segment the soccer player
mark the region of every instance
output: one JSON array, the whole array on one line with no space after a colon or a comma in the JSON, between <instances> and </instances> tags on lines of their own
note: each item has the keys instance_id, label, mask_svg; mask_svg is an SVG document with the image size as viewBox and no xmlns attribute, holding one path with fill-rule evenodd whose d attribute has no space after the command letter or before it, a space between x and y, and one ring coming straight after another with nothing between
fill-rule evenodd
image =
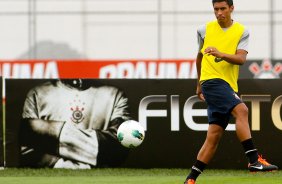
<instances>
[{"instance_id":1,"label":"soccer player","mask_svg":"<svg viewBox=\"0 0 282 184\"><path fill-rule=\"evenodd\" d=\"M186 184L194 184L197 178L203 171L214 155L219 142L231 116L236 119L236 134L244 149L246 155L249 161L248 169L251 171L268 171L277 170L278 167L267 162L259 156L256 148L253 143L248 121L248 108L237 95L238 89L237 82L239 70L239 66L245 63L248 52L249 32L243 25L233 20L231 17L234 7L232 0L212 0L214 12L217 20L209 22L205 25L199 28L197 32L198 33L199 51L196 61L198 76L198 83L196 92L199 98L207 103L208 107L208 115L209 127L207 133L206 139L197 156L197 160L192 167L191 171L184 182Z\"/></svg>"},{"instance_id":2,"label":"soccer player","mask_svg":"<svg viewBox=\"0 0 282 184\"><path fill-rule=\"evenodd\" d=\"M56 80L44 83L30 90L26 98L23 110L23 120L21 123L20 135L21 139L21 150L20 165L23 167L43 167L58 168L83 169L95 167L116 166L122 163L127 156L128 149L121 146L116 137L117 129L122 122L131 119L129 111L128 99L123 92L115 87L101 84L96 81L77 79Z\"/></svg>"}]
</instances>

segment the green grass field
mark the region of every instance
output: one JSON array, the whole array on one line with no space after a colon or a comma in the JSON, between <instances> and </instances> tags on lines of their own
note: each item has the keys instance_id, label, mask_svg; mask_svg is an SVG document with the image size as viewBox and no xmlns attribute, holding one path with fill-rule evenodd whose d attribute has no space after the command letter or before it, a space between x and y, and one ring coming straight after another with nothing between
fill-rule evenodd
<instances>
[{"instance_id":1,"label":"green grass field","mask_svg":"<svg viewBox=\"0 0 282 184\"><path fill-rule=\"evenodd\" d=\"M182 184L188 171L187 169L103 169L81 170L70 170L48 169L14 169L11 168L0 171L0 183L7 184L79 184ZM207 170L197 179L197 184L269 184L282 184L282 172L254 173L249 173L248 171L234 170Z\"/></svg>"}]
</instances>

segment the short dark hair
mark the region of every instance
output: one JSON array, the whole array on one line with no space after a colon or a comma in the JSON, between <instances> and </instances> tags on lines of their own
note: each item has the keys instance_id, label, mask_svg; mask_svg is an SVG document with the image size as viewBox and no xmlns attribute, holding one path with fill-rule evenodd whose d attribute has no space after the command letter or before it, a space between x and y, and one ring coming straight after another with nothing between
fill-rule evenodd
<instances>
[{"instance_id":1,"label":"short dark hair","mask_svg":"<svg viewBox=\"0 0 282 184\"><path fill-rule=\"evenodd\" d=\"M217 2L225 2L230 6L234 5L233 4L233 0L212 0L212 2L213 4Z\"/></svg>"}]
</instances>

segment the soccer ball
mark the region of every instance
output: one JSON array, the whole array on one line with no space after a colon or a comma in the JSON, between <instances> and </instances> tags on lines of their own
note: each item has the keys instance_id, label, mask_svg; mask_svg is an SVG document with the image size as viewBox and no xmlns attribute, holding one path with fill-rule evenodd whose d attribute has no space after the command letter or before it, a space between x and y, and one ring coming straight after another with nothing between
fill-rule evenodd
<instances>
[{"instance_id":1,"label":"soccer ball","mask_svg":"<svg viewBox=\"0 0 282 184\"><path fill-rule=\"evenodd\" d=\"M139 122L132 120L127 120L120 125L117 132L117 137L120 143L124 146L128 148L134 148L138 146L143 142L145 135L144 129L140 124Z\"/></svg>"}]
</instances>

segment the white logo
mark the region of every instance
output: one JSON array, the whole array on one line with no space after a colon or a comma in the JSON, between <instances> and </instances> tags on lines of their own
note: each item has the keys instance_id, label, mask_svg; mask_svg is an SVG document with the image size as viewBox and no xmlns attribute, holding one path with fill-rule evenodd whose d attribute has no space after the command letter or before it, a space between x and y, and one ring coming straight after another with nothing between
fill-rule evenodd
<instances>
[{"instance_id":1,"label":"white logo","mask_svg":"<svg viewBox=\"0 0 282 184\"><path fill-rule=\"evenodd\" d=\"M259 166L250 166L250 167L261 170L263 169L263 168L262 164L261 166L257 167Z\"/></svg>"},{"instance_id":2,"label":"white logo","mask_svg":"<svg viewBox=\"0 0 282 184\"><path fill-rule=\"evenodd\" d=\"M233 94L235 98L241 100L239 96L235 93Z\"/></svg>"},{"instance_id":3,"label":"white logo","mask_svg":"<svg viewBox=\"0 0 282 184\"><path fill-rule=\"evenodd\" d=\"M249 66L249 70L254 74L254 78L280 78L280 74L282 73L282 64L280 63L276 63L275 66L273 66L270 60L266 59L264 61L263 59L261 66L260 66L256 63L255 62L253 63Z\"/></svg>"}]
</instances>

